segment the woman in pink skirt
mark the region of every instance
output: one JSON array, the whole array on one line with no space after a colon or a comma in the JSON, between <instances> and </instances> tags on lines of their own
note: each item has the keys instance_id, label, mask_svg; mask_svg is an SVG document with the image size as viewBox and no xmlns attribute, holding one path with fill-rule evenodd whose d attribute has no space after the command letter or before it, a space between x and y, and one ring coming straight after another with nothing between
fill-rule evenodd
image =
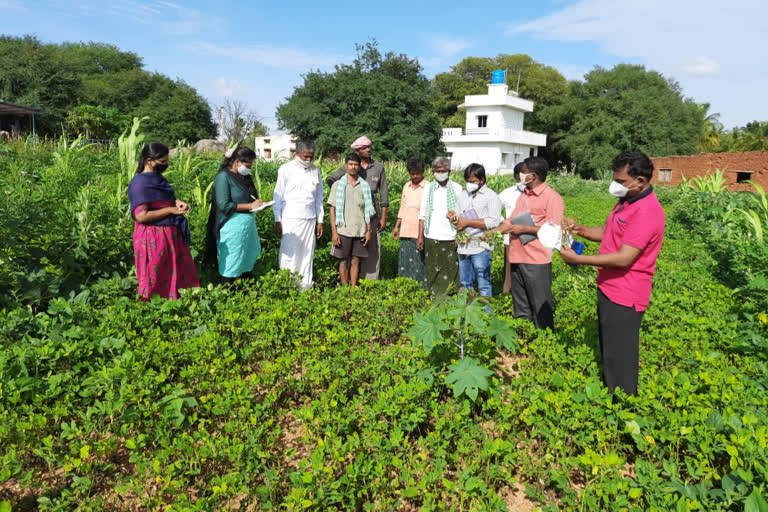
<instances>
[{"instance_id":1,"label":"woman in pink skirt","mask_svg":"<svg viewBox=\"0 0 768 512\"><path fill-rule=\"evenodd\" d=\"M176 199L174 191L162 174L168 167L169 151L167 146L157 142L149 142L142 151L137 172L127 188L132 215L135 221L133 243L139 294L142 300L149 300L154 293L164 298L178 299L180 289L200 286L196 269L189 249L190 233L185 215L190 209L187 204Z\"/></svg>"}]
</instances>

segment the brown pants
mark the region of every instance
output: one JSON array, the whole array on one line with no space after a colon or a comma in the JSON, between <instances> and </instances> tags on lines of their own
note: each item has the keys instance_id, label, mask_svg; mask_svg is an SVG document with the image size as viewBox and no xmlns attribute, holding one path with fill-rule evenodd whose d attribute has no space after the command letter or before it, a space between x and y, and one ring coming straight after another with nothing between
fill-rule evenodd
<instances>
[{"instance_id":1,"label":"brown pants","mask_svg":"<svg viewBox=\"0 0 768 512\"><path fill-rule=\"evenodd\" d=\"M371 238L367 248L368 256L360 260L360 278L368 280L378 280L380 267L380 237L378 232L378 228L380 221L380 217L376 216L370 219L371 229Z\"/></svg>"},{"instance_id":2,"label":"brown pants","mask_svg":"<svg viewBox=\"0 0 768 512\"><path fill-rule=\"evenodd\" d=\"M511 266L509 262L509 246L505 244L504 255L504 274L503 289L503 293L507 294L511 292L512 287Z\"/></svg>"}]
</instances>

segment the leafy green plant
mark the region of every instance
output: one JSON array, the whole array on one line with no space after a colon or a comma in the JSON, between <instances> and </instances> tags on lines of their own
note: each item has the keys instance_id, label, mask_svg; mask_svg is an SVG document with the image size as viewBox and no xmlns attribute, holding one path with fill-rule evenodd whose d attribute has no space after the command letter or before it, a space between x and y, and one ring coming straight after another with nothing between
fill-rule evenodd
<instances>
[{"instance_id":1,"label":"leafy green plant","mask_svg":"<svg viewBox=\"0 0 768 512\"><path fill-rule=\"evenodd\" d=\"M72 169L73 164L78 155L92 145L83 143L83 137L79 136L70 142L65 135L61 135L57 142L52 154L55 166L58 171L64 174L69 174Z\"/></svg>"},{"instance_id":2,"label":"leafy green plant","mask_svg":"<svg viewBox=\"0 0 768 512\"><path fill-rule=\"evenodd\" d=\"M764 226L768 226L768 196L762 186L752 181L747 182L757 190L749 196L756 209L739 208L735 210L747 220L747 222L758 242L762 243L764 239Z\"/></svg>"},{"instance_id":3,"label":"leafy green plant","mask_svg":"<svg viewBox=\"0 0 768 512\"><path fill-rule=\"evenodd\" d=\"M121 171L118 179L116 195L120 201L123 201L126 191L128 183L138 167L139 156L145 136L139 132L142 121L149 119L148 115L143 117L134 117L130 130L124 131L118 139L118 150L120 166Z\"/></svg>"},{"instance_id":4,"label":"leafy green plant","mask_svg":"<svg viewBox=\"0 0 768 512\"><path fill-rule=\"evenodd\" d=\"M428 355L432 355L438 371L447 368L446 383L452 384L455 398L464 395L474 401L477 397L479 390L488 390L487 378L494 373L481 365L480 361L465 356L470 344L481 355L488 356L490 347L482 342L493 337L497 345L513 352L518 348L515 331L508 323L487 313L484 308L489 303L486 299L477 296L474 291L463 291L438 303L425 313L414 313L414 326L410 329L409 334L417 345L422 346ZM452 345L458 350L459 362L455 364L448 364L453 357L445 348Z\"/></svg>"},{"instance_id":5,"label":"leafy green plant","mask_svg":"<svg viewBox=\"0 0 768 512\"><path fill-rule=\"evenodd\" d=\"M696 176L688 181L700 191L715 194L721 194L728 190L728 185L724 170L720 169L716 169L713 173L702 176Z\"/></svg>"}]
</instances>

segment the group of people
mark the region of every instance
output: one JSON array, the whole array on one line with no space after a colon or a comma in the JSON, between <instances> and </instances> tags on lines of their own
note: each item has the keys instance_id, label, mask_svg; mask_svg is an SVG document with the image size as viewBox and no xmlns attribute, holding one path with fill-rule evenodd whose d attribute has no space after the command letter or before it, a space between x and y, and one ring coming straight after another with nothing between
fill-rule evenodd
<instances>
[{"instance_id":1,"label":"group of people","mask_svg":"<svg viewBox=\"0 0 768 512\"><path fill-rule=\"evenodd\" d=\"M451 179L451 159L442 156L432 161L433 182L425 181L425 161L411 157L406 164L410 179L404 186L392 236L399 241L398 276L412 278L437 296L462 289L476 289L481 296L492 297L491 266L496 232L504 235L504 292L512 295L515 317L531 319L538 328L554 329L554 301L551 288L553 250L543 245L537 234L544 224L562 225L565 202L546 182L549 166L543 158L532 156L514 168L515 185L498 194L487 186L486 170L479 164L471 164L463 170L464 188ZM619 155L614 162L614 179L608 192L619 199L604 227L571 226L576 235L601 243L598 255L579 255L566 246L559 251L566 263L598 266L598 310L605 385L636 394L637 384L640 321L648 304L655 264L664 234L664 214L650 184L654 166L647 156L636 151ZM135 226L133 241L140 297L148 301L152 294L177 299L179 289L200 285L189 249L188 204L178 200L162 173L168 166L168 147L153 141L142 150L138 171L128 189ZM386 173L382 163L371 158L372 142L363 135L354 141L342 167L327 177L332 255L339 260L339 282L355 286L359 279L379 279L381 235L386 226L389 203ZM224 282L249 276L262 250L253 212L265 206L250 176L256 155L250 148L240 147L227 154L214 181L205 258L216 262ZM323 236L324 192L322 172L313 164L315 149L311 141L298 141L294 159L280 166L273 196L275 231L280 238L279 267L298 273L302 290L312 286L314 257L317 241Z\"/></svg>"}]
</instances>

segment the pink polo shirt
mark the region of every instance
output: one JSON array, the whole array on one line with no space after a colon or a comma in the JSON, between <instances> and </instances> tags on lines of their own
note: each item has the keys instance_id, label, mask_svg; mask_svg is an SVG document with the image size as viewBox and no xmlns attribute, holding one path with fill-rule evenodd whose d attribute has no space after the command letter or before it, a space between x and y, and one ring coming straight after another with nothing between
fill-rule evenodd
<instances>
[{"instance_id":1,"label":"pink polo shirt","mask_svg":"<svg viewBox=\"0 0 768 512\"><path fill-rule=\"evenodd\" d=\"M558 225L562 223L564 204L562 197L545 183L541 183L533 189L526 188L517 200L514 210L504 222L509 224L508 220L529 211L536 225L540 226L547 222L551 222ZM508 255L510 263L537 264L547 264L552 262L552 250L542 246L539 240L535 239L526 244L522 244L518 236L510 234Z\"/></svg>"},{"instance_id":2,"label":"pink polo shirt","mask_svg":"<svg viewBox=\"0 0 768 512\"><path fill-rule=\"evenodd\" d=\"M651 186L648 191L635 198L618 202L607 219L603 237L598 254L618 253L622 245L628 245L641 250L638 258L627 268L607 268L599 267L597 278L598 287L612 302L627 307L633 307L637 311L645 311L648 305L652 288L652 278L655 272L656 260L662 245L665 227L665 214Z\"/></svg>"}]
</instances>

